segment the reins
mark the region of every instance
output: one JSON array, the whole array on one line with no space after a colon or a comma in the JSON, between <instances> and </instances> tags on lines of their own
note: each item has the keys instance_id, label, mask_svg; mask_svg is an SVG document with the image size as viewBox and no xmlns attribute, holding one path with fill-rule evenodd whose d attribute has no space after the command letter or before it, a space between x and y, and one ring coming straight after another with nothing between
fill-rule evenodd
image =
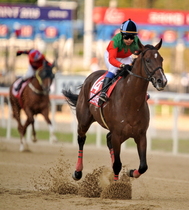
<instances>
[{"instance_id":1,"label":"reins","mask_svg":"<svg viewBox=\"0 0 189 210\"><path fill-rule=\"evenodd\" d=\"M152 81L152 77L158 69L162 69L163 70L161 66L160 66L156 68L151 72L149 71L147 65L146 67L146 63L144 59L142 57L142 61L143 63L145 68L144 69L148 78L146 78L150 81ZM157 49L153 46L148 46L151 48L148 48L142 52L143 57L146 51L155 49L155 50Z\"/></svg>"},{"instance_id":2,"label":"reins","mask_svg":"<svg viewBox=\"0 0 189 210\"><path fill-rule=\"evenodd\" d=\"M127 71L130 75L143 79L148 81L152 81L152 77L154 74L158 69L162 69L162 67L160 67L160 66L155 69L151 72L149 71L147 65L146 67L146 63L143 57L142 58L142 60L141 58L143 65L144 63L144 69L147 76L147 78L145 77L143 77L132 72L128 70ZM156 48L152 46L148 46L151 48L148 48L142 52L142 56L149 50L157 49Z\"/></svg>"},{"instance_id":3,"label":"reins","mask_svg":"<svg viewBox=\"0 0 189 210\"><path fill-rule=\"evenodd\" d=\"M47 95L48 95L48 91L40 91L34 87L32 83L31 82L27 85L29 85L30 89L34 92L38 94Z\"/></svg>"}]
</instances>

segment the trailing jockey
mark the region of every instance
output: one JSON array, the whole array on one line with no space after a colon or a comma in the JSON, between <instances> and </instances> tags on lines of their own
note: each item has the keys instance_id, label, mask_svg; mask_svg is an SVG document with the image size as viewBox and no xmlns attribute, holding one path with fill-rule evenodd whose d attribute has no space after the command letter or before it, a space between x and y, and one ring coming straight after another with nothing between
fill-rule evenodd
<instances>
[{"instance_id":1,"label":"trailing jockey","mask_svg":"<svg viewBox=\"0 0 189 210\"><path fill-rule=\"evenodd\" d=\"M43 62L47 60L46 59L44 55L37 50L33 49L29 50L21 51L17 51L17 54L15 55L20 56L22 54L27 54L29 59L29 65L27 71L24 76L23 76L21 81L15 89L17 91L19 91L23 83L28 79L34 76L36 71L37 70L43 66ZM52 64L48 62L49 65L53 65Z\"/></svg>"}]
</instances>

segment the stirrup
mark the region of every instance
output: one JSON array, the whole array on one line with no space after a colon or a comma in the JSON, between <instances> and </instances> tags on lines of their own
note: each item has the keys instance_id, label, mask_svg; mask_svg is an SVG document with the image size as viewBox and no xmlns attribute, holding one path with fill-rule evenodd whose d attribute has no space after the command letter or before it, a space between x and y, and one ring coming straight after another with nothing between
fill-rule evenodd
<instances>
[{"instance_id":1,"label":"stirrup","mask_svg":"<svg viewBox=\"0 0 189 210\"><path fill-rule=\"evenodd\" d=\"M149 98L150 100L150 94L148 92L146 96L146 102Z\"/></svg>"},{"instance_id":2,"label":"stirrup","mask_svg":"<svg viewBox=\"0 0 189 210\"><path fill-rule=\"evenodd\" d=\"M106 93L102 92L100 96L99 97L98 105L101 106L107 101L107 97Z\"/></svg>"},{"instance_id":3,"label":"stirrup","mask_svg":"<svg viewBox=\"0 0 189 210\"><path fill-rule=\"evenodd\" d=\"M108 101L107 100L107 96L105 92L102 92L99 97L99 101L100 100L104 102Z\"/></svg>"}]
</instances>

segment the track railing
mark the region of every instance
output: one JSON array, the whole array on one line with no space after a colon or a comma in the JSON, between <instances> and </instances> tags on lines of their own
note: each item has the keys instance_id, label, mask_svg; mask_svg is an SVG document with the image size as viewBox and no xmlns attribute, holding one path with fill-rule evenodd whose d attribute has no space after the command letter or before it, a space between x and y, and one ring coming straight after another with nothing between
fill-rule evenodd
<instances>
[{"instance_id":1,"label":"track railing","mask_svg":"<svg viewBox=\"0 0 189 210\"><path fill-rule=\"evenodd\" d=\"M170 131L172 137L173 143L172 151L173 155L178 153L179 132L180 132L178 126L178 121L180 114L181 108L189 108L189 94L181 94L166 92L159 92L157 93L153 92L149 92L151 96L151 97L148 101L148 102L150 109L150 125L148 131L148 150L151 151L152 149L152 137L155 130L156 133L156 129L154 125L153 120L156 114L155 112L155 108L158 104L159 105L172 107L172 115L173 121L172 128ZM11 138L11 127L12 113L10 104L9 100L9 96L8 89L6 88L0 88L0 98L1 120L1 125L2 127L6 127L6 138L9 139ZM58 105L62 105L66 103L65 98L64 96L52 95L50 95L51 102L51 106L52 124L55 125L56 119L55 120L56 106ZM72 116L71 125L72 130L73 134L73 145L77 145L77 124L76 120L74 116ZM95 131L96 135L96 147L100 147L102 146L101 142L102 135L101 135L104 131L98 124ZM5 105L5 101L7 101L8 107L8 117L6 116L4 111ZM30 130L27 135L27 140L31 139L30 138ZM126 147L126 144L124 144L123 147ZM56 126L55 129L56 131Z\"/></svg>"}]
</instances>

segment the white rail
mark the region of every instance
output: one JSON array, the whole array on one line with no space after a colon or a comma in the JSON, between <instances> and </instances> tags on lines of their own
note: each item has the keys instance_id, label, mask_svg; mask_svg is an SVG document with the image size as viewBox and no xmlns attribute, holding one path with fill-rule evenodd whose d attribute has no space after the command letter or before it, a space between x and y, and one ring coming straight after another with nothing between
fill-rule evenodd
<instances>
[{"instance_id":1,"label":"white rail","mask_svg":"<svg viewBox=\"0 0 189 210\"><path fill-rule=\"evenodd\" d=\"M149 92L152 98L148 101L150 109L150 116L151 120L150 121L150 125L148 131L148 150L151 151L152 149L152 137L157 136L158 136L156 127L155 127L154 123L155 113L155 109L157 105L162 105L165 107L172 107L172 116L173 120L172 124L172 128L170 131L173 142L172 153L177 155L178 151L179 134L178 121L180 114L181 108L189 108L189 94L181 94L166 92ZM9 94L7 88L0 88L0 99L1 121L1 126L7 128L6 133L6 138L9 139L11 138L11 110L10 103L8 99ZM56 107L57 105L61 105L65 103L65 99L63 96L51 95L50 94L51 102L51 108L52 122L54 126L56 123L55 115L56 111ZM101 147L101 139L102 135L101 134L105 131L100 126L96 124L95 128L96 138L96 147ZM77 123L75 117L76 116L72 116L71 124L71 128L73 133L73 144L76 145L77 143L77 132L76 134L77 128ZM8 118L7 120L4 114L5 103L4 105L5 98L7 99L8 103ZM27 141L30 137L30 134L27 134ZM126 147L126 144L124 144L123 147ZM56 126L55 129L56 131ZM188 130L189 132L189 127Z\"/></svg>"}]
</instances>

